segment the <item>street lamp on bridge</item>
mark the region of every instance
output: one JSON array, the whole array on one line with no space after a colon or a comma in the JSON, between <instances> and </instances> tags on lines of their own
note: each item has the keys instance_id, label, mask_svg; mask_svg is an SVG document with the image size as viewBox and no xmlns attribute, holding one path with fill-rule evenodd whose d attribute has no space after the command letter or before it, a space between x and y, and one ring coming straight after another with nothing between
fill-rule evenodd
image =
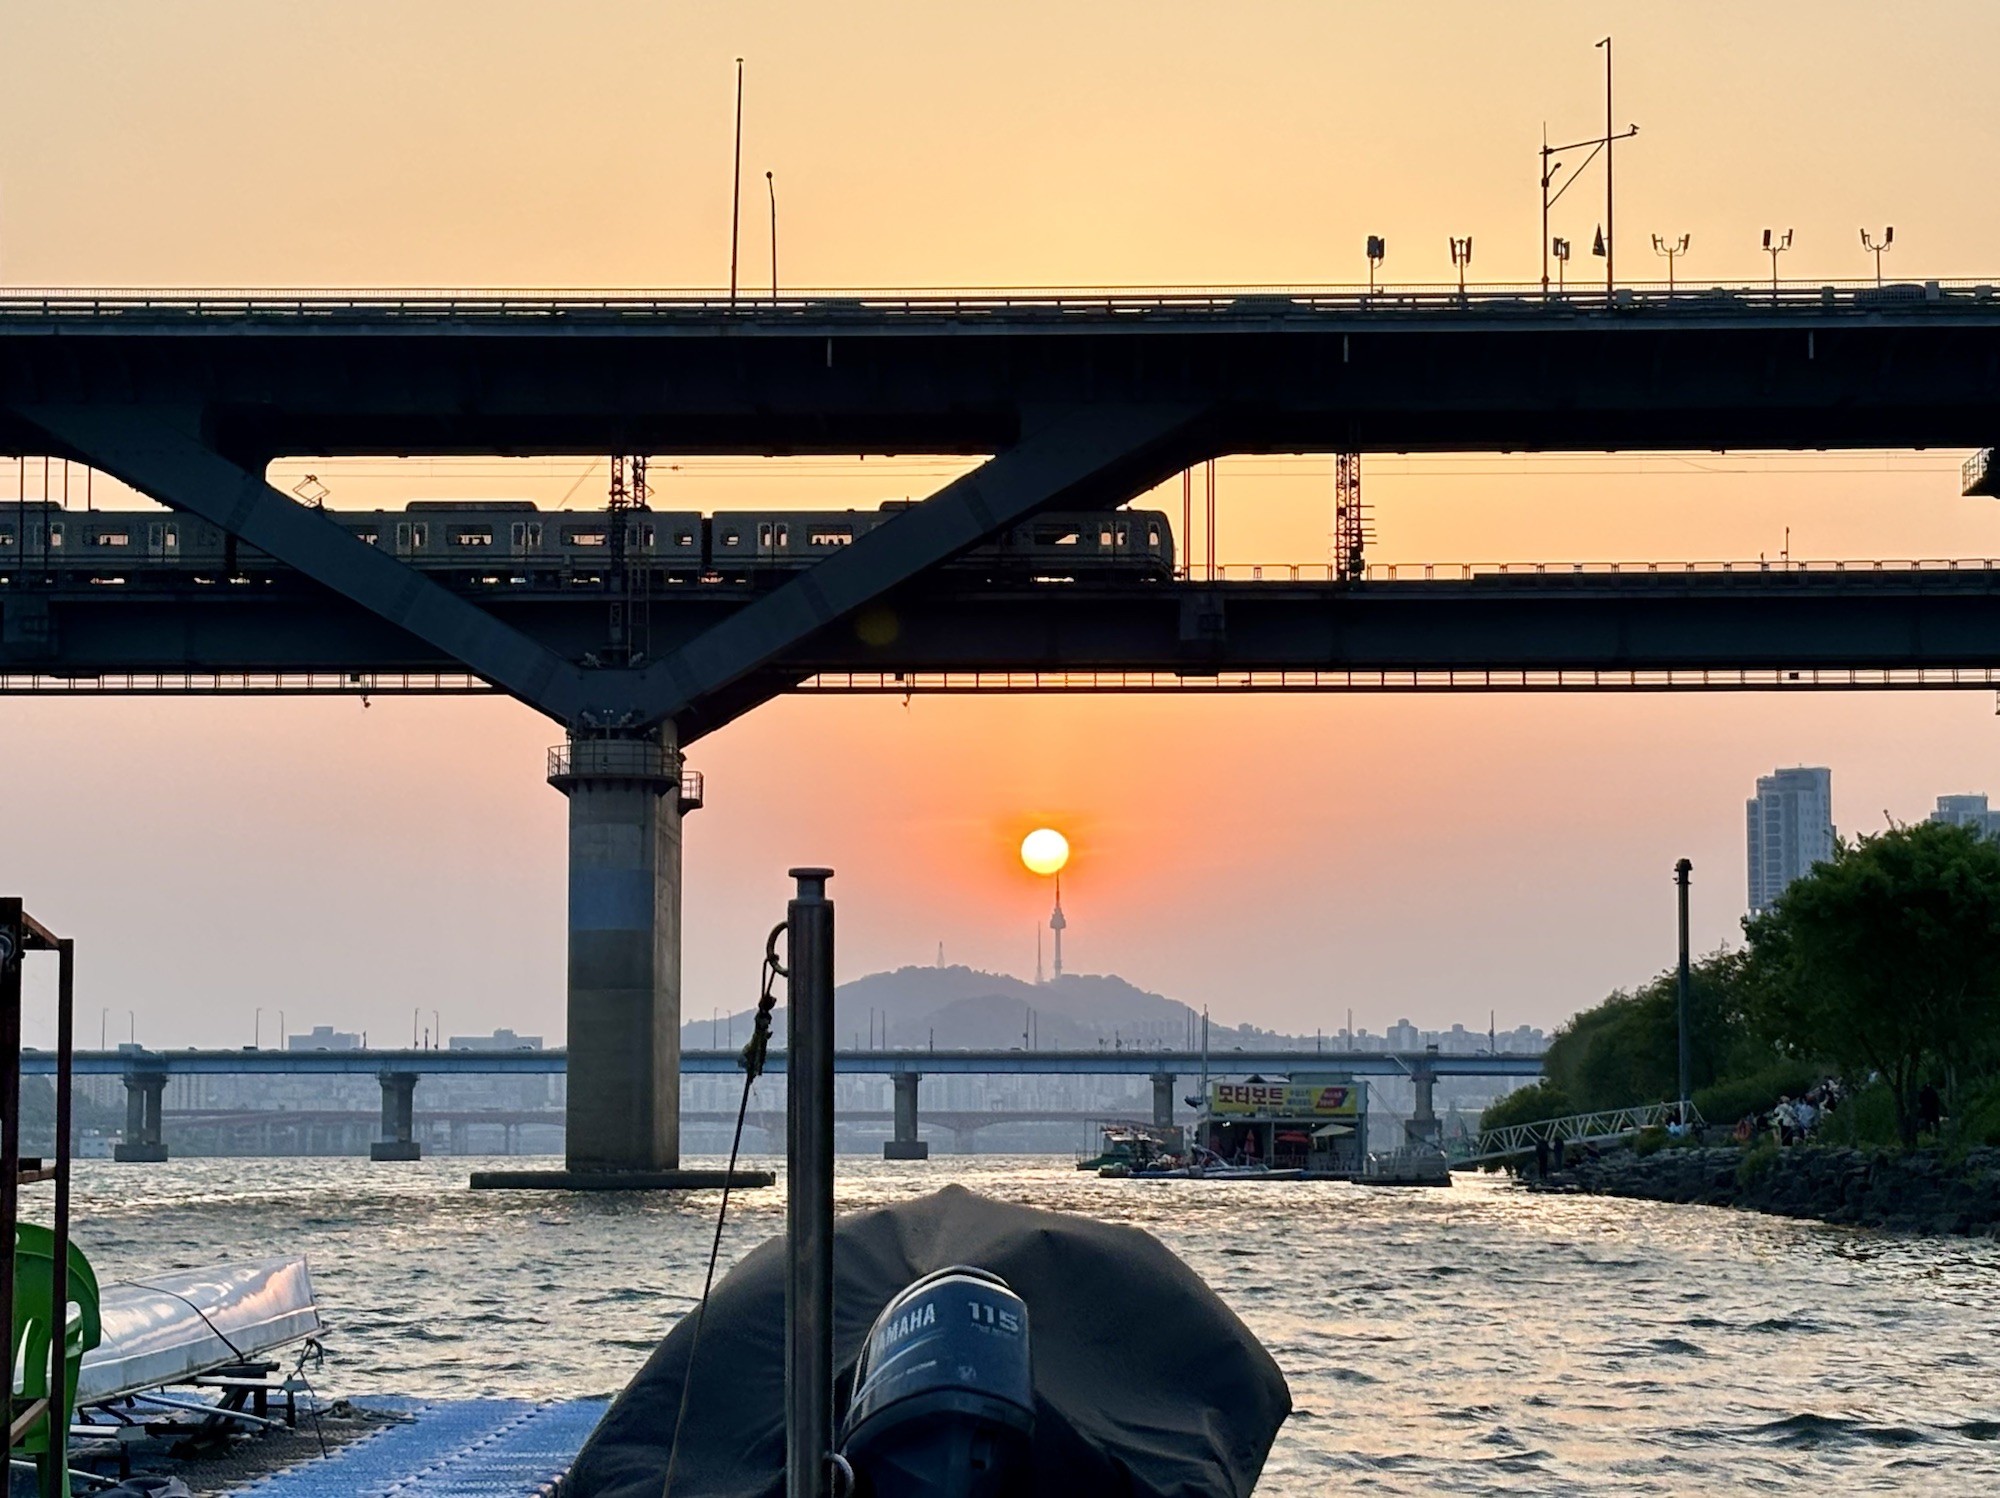
<instances>
[{"instance_id":1,"label":"street lamp on bridge","mask_svg":"<svg viewBox=\"0 0 2000 1498\"><path fill-rule=\"evenodd\" d=\"M1880 288L1883 283L1881 264L1881 255L1892 247L1894 231L1893 226L1886 226L1879 244L1874 240L1866 228L1861 229L1860 236L1865 250L1874 255L1877 287Z\"/></svg>"},{"instance_id":2,"label":"street lamp on bridge","mask_svg":"<svg viewBox=\"0 0 2000 1498\"><path fill-rule=\"evenodd\" d=\"M1675 287L1675 260L1688 251L1691 235L1684 233L1677 242L1670 240L1663 240L1661 236L1654 234L1652 240L1654 251L1667 259L1669 274L1669 296L1673 295Z\"/></svg>"},{"instance_id":3,"label":"street lamp on bridge","mask_svg":"<svg viewBox=\"0 0 2000 1498\"><path fill-rule=\"evenodd\" d=\"M1772 229L1763 230L1762 248L1772 259L1772 293L1774 305L1778 298L1778 257L1791 247L1793 233L1792 229L1787 229L1781 238L1775 238Z\"/></svg>"}]
</instances>

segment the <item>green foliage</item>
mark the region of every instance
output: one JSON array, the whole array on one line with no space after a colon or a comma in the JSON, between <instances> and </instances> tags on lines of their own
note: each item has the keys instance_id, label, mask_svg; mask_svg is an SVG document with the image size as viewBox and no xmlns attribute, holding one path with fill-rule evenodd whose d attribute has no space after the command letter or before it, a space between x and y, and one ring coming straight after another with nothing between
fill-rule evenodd
<instances>
[{"instance_id":1,"label":"green foliage","mask_svg":"<svg viewBox=\"0 0 2000 1498\"><path fill-rule=\"evenodd\" d=\"M1898 1136L1907 1147L1917 1142L1917 1094L1928 1078L1981 1075L2000 1059L2000 845L1967 828L1923 822L1840 846L1834 859L1793 884L1770 910L1744 924L1752 947L1745 988L1755 1020L1767 1035L1794 1057L1829 1056L1851 1079L1879 1073L1893 1097Z\"/></svg>"},{"instance_id":2,"label":"green foliage","mask_svg":"<svg viewBox=\"0 0 2000 1498\"><path fill-rule=\"evenodd\" d=\"M1656 1126L1643 1130L1632 1140L1631 1147L1635 1155L1645 1157L1658 1152L1667 1146L1670 1137L1664 1127Z\"/></svg>"},{"instance_id":3,"label":"green foliage","mask_svg":"<svg viewBox=\"0 0 2000 1498\"><path fill-rule=\"evenodd\" d=\"M1480 1129L1484 1131L1523 1124L1536 1123L1573 1114L1578 1111L1567 1094L1546 1079L1516 1090L1487 1108L1481 1116Z\"/></svg>"},{"instance_id":4,"label":"green foliage","mask_svg":"<svg viewBox=\"0 0 2000 1498\"><path fill-rule=\"evenodd\" d=\"M1948 1121L1947 1129L1955 1144L1970 1148L2000 1146L2000 1077L1989 1078L1982 1086L1967 1090L1967 1095L1954 1118Z\"/></svg>"},{"instance_id":5,"label":"green foliage","mask_svg":"<svg viewBox=\"0 0 2000 1498\"><path fill-rule=\"evenodd\" d=\"M1746 1152L1737 1167L1737 1180L1740 1187L1748 1188L1776 1168L1780 1151L1777 1142L1767 1137Z\"/></svg>"},{"instance_id":6,"label":"green foliage","mask_svg":"<svg viewBox=\"0 0 2000 1498\"><path fill-rule=\"evenodd\" d=\"M1678 1091L1678 1008L1676 972L1666 971L1635 992L1616 992L1595 1008L1576 1015L1551 1041L1547 1063L1548 1078L1577 1102L1576 1111L1589 1112L1674 1099ZM1711 1086L1724 1077L1755 1069L1772 1059L1768 1045L1757 1035L1747 1012L1743 953L1717 952L1692 965L1690 973L1691 1083L1697 1089Z\"/></svg>"},{"instance_id":7,"label":"green foliage","mask_svg":"<svg viewBox=\"0 0 2000 1498\"><path fill-rule=\"evenodd\" d=\"M1893 1092L1886 1083L1876 1081L1854 1092L1835 1109L1825 1115L1815 1134L1822 1143L1860 1148L1896 1148L1900 1142L1897 1106Z\"/></svg>"},{"instance_id":8,"label":"green foliage","mask_svg":"<svg viewBox=\"0 0 2000 1498\"><path fill-rule=\"evenodd\" d=\"M1829 1068L1798 1059L1779 1059L1745 1076L1725 1079L1695 1092L1693 1101L1702 1118L1715 1125L1730 1126L1747 1114L1768 1113L1782 1096L1799 1097L1827 1075Z\"/></svg>"}]
</instances>

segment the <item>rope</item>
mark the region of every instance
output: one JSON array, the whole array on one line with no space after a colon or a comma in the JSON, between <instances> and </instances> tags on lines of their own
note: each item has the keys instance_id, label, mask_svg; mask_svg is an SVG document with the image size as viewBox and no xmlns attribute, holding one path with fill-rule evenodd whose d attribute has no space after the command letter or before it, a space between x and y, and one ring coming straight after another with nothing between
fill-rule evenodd
<instances>
[{"instance_id":1,"label":"rope","mask_svg":"<svg viewBox=\"0 0 2000 1498\"><path fill-rule=\"evenodd\" d=\"M694 1370L718 1258L752 1085L765 1069L775 1004L774 987L777 977L790 975L777 958L776 943L789 927L781 922L769 932L764 957L761 990L750 1036L738 1060L745 1074L727 1169L700 1302L697 1306L680 1399L674 1423L662 1489L662 1498L671 1498L680 1435L684 1424L694 1380Z\"/></svg>"}]
</instances>

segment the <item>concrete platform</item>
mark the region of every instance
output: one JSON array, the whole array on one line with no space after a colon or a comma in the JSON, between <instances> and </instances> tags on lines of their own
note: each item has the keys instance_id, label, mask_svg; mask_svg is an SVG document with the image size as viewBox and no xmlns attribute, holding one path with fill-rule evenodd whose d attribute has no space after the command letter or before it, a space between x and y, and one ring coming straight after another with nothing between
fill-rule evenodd
<instances>
[{"instance_id":1,"label":"concrete platform","mask_svg":"<svg viewBox=\"0 0 2000 1498\"><path fill-rule=\"evenodd\" d=\"M169 1156L166 1144L125 1143L121 1142L114 1145L113 1158L115 1162L136 1163L167 1163Z\"/></svg>"},{"instance_id":2,"label":"concrete platform","mask_svg":"<svg viewBox=\"0 0 2000 1498\"><path fill-rule=\"evenodd\" d=\"M650 1172L552 1170L494 1170L473 1172L469 1181L472 1189L587 1191L718 1190L727 1185L734 1189L766 1187L776 1184L774 1172L759 1170L738 1170L732 1174L723 1170L677 1170Z\"/></svg>"},{"instance_id":3,"label":"concrete platform","mask_svg":"<svg viewBox=\"0 0 2000 1498\"><path fill-rule=\"evenodd\" d=\"M369 1159L376 1162L412 1162L421 1160L421 1144L416 1141L373 1141L369 1148Z\"/></svg>"},{"instance_id":4,"label":"concrete platform","mask_svg":"<svg viewBox=\"0 0 2000 1498\"><path fill-rule=\"evenodd\" d=\"M883 1143L883 1159L894 1161L918 1161L927 1160L929 1155L929 1142L921 1140L888 1140Z\"/></svg>"}]
</instances>

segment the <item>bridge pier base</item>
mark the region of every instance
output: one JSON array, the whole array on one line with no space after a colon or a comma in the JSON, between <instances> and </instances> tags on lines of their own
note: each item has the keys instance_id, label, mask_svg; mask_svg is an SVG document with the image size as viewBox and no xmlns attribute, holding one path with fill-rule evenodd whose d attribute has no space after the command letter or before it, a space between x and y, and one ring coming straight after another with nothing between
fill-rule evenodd
<instances>
[{"instance_id":1,"label":"bridge pier base","mask_svg":"<svg viewBox=\"0 0 2000 1498\"><path fill-rule=\"evenodd\" d=\"M920 1074L915 1072L904 1072L893 1075L893 1135L883 1146L883 1159L908 1161L927 1160L929 1153L929 1144L918 1138L918 1105Z\"/></svg>"},{"instance_id":2,"label":"bridge pier base","mask_svg":"<svg viewBox=\"0 0 2000 1498\"><path fill-rule=\"evenodd\" d=\"M1174 1120L1175 1093L1177 1085L1177 1076L1170 1073L1155 1073L1152 1078L1153 1124L1158 1127L1172 1127Z\"/></svg>"},{"instance_id":3,"label":"bridge pier base","mask_svg":"<svg viewBox=\"0 0 2000 1498\"><path fill-rule=\"evenodd\" d=\"M421 1147L415 1138L413 1100L418 1073L384 1071L379 1074L382 1096L381 1139L370 1144L369 1158L377 1162L409 1162L421 1159Z\"/></svg>"},{"instance_id":4,"label":"bridge pier base","mask_svg":"<svg viewBox=\"0 0 2000 1498\"><path fill-rule=\"evenodd\" d=\"M127 1113L124 1139L113 1147L114 1161L133 1163L164 1163L170 1158L163 1138L162 1121L163 1096L166 1079L165 1073L139 1072L125 1075Z\"/></svg>"}]
</instances>

